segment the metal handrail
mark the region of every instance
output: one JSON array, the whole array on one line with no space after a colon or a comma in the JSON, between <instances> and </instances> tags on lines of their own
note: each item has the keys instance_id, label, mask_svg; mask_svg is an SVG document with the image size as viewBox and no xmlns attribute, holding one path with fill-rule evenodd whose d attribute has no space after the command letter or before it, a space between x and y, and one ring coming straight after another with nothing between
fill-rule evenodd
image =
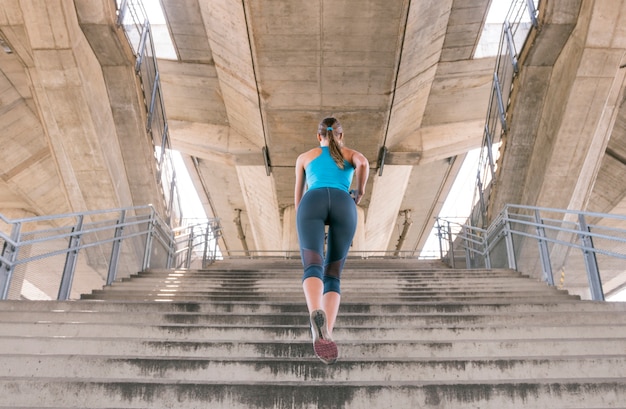
<instances>
[{"instance_id":1,"label":"metal handrail","mask_svg":"<svg viewBox=\"0 0 626 409\"><path fill-rule=\"evenodd\" d=\"M555 263L562 269L565 264L575 264L571 250L581 251L592 300L604 300L598 260L598 256L605 256L607 265L625 265L620 260L626 260L626 229L617 226L626 224L626 215L619 215L582 211L509 204L499 213L490 226L485 229L440 218L437 219L438 233L441 251L441 258L454 268L459 261L458 253L462 252L465 259L467 268L484 267L488 268L506 267L532 274L541 274L542 280L554 286L553 267ZM532 271L532 266L527 266L529 272L518 266L522 260L538 258L541 263L541 271ZM493 265L496 258L506 261L506 265ZM534 256L536 247L538 254ZM502 240L506 245L502 247Z\"/></svg>"},{"instance_id":2,"label":"metal handrail","mask_svg":"<svg viewBox=\"0 0 626 409\"><path fill-rule=\"evenodd\" d=\"M219 256L217 241L221 234L219 219L198 220L190 224L172 229L158 214L152 205L114 209L13 219L9 219L0 213L0 244L2 249L0 255L0 299L6 299L17 268L29 269L29 274L37 278L51 275L50 261L44 265L36 262L43 260L51 260L58 256L65 256L63 271L61 275L57 299L69 299L76 271L79 253L85 255L89 268L96 270L101 277L104 285L109 285L119 277L119 262L122 257L133 274L151 268L190 268L193 262L203 268L214 261ZM105 253L109 253L109 261L102 265L102 258Z\"/></svg>"},{"instance_id":3,"label":"metal handrail","mask_svg":"<svg viewBox=\"0 0 626 409\"><path fill-rule=\"evenodd\" d=\"M136 56L135 71L141 81L147 117L146 124L146 130L150 135L154 149L157 171L156 178L161 187L169 218L173 219L174 224L178 224L178 218L183 218L181 207L181 197L178 191L176 170L171 152L171 144L163 94L161 87L157 58L150 22L141 0L118 0L118 14L117 25L122 28L129 44Z\"/></svg>"},{"instance_id":4,"label":"metal handrail","mask_svg":"<svg viewBox=\"0 0 626 409\"><path fill-rule=\"evenodd\" d=\"M519 74L519 63L522 50L533 28L537 29L540 25L537 19L539 0L511 0L511 5L504 21L493 76L492 87L485 121L481 151L478 161L474 202L478 203L471 216L471 224L484 227L486 223L489 203L489 193L496 176L496 156L498 149L498 145L504 141L504 136L508 131L507 115L514 78Z\"/></svg>"}]
</instances>

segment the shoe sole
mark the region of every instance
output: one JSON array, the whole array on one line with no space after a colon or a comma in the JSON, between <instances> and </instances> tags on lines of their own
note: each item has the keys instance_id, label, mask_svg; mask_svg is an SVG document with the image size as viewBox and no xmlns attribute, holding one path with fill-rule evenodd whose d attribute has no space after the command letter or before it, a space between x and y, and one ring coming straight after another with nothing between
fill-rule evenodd
<instances>
[{"instance_id":1,"label":"shoe sole","mask_svg":"<svg viewBox=\"0 0 626 409\"><path fill-rule=\"evenodd\" d=\"M311 324L313 331L313 345L315 354L320 360L326 364L331 364L337 361L338 355L338 349L336 343L331 340L328 334L326 324L326 317L324 312L320 310L316 310L311 315Z\"/></svg>"}]
</instances>

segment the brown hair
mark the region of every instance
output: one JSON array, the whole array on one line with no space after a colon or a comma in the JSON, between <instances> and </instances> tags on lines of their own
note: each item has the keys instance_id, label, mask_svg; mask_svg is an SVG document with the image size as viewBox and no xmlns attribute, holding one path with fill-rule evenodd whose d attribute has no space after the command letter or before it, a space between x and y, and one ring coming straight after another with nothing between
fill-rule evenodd
<instances>
[{"instance_id":1,"label":"brown hair","mask_svg":"<svg viewBox=\"0 0 626 409\"><path fill-rule=\"evenodd\" d=\"M344 159L341 150L341 146L337 139L340 134L343 134L343 130L341 124L336 118L328 117L321 121L318 127L318 134L325 138L329 138L329 151L331 156L339 168L344 169Z\"/></svg>"}]
</instances>

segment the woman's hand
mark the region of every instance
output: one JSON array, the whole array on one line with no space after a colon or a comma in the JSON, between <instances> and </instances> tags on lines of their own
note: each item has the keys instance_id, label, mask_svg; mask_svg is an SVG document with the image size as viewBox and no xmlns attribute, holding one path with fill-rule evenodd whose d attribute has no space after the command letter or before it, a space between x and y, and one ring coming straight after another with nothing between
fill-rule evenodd
<instances>
[{"instance_id":1,"label":"woman's hand","mask_svg":"<svg viewBox=\"0 0 626 409\"><path fill-rule=\"evenodd\" d=\"M365 193L365 189L367 182L369 174L369 163L364 155L356 151L352 151L351 161L355 169L355 175L356 189L353 190L354 194L352 195L356 204L359 204Z\"/></svg>"},{"instance_id":2,"label":"woman's hand","mask_svg":"<svg viewBox=\"0 0 626 409\"><path fill-rule=\"evenodd\" d=\"M350 190L349 192L356 204L359 204L363 196L363 192L357 189L352 189L354 190Z\"/></svg>"}]
</instances>

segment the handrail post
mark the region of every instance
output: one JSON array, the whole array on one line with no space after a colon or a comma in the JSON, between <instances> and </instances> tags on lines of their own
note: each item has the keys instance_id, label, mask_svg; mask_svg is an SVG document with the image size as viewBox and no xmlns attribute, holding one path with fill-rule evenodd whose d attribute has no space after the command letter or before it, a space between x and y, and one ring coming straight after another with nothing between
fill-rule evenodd
<instances>
[{"instance_id":1,"label":"handrail post","mask_svg":"<svg viewBox=\"0 0 626 409\"><path fill-rule=\"evenodd\" d=\"M534 0L527 0L527 9L529 13L532 25L536 28L539 26L536 14L536 8L534 2Z\"/></svg>"},{"instance_id":2,"label":"handrail post","mask_svg":"<svg viewBox=\"0 0 626 409\"><path fill-rule=\"evenodd\" d=\"M474 245L468 240L467 226L463 225L461 230L462 234L462 240L465 244L464 247L465 249L466 267L468 269L472 268L472 253L473 247L471 250L469 247Z\"/></svg>"},{"instance_id":3,"label":"handrail post","mask_svg":"<svg viewBox=\"0 0 626 409\"><path fill-rule=\"evenodd\" d=\"M493 139L491 133L487 124L485 124L485 136L487 149L486 149L488 157L489 167L491 175L492 180L495 180L496 177L495 166L492 149L493 149ZM480 177L479 180L480 182Z\"/></svg>"},{"instance_id":4,"label":"handrail post","mask_svg":"<svg viewBox=\"0 0 626 409\"><path fill-rule=\"evenodd\" d=\"M121 247L122 236L124 227L123 225L126 220L126 211L121 209L120 216L114 234L115 239L112 244L111 254L110 258L108 271L106 285L111 285L115 281L117 273L119 260L119 256Z\"/></svg>"},{"instance_id":5,"label":"handrail post","mask_svg":"<svg viewBox=\"0 0 626 409\"><path fill-rule=\"evenodd\" d=\"M491 263L489 250L489 246L488 237L486 233L483 237L483 248L484 256L485 268L487 269L491 269Z\"/></svg>"},{"instance_id":6,"label":"handrail post","mask_svg":"<svg viewBox=\"0 0 626 409\"><path fill-rule=\"evenodd\" d=\"M202 261L201 265L204 270L207 266L207 258L208 248L209 238L210 222L207 221L205 228L204 236L205 236L204 241L203 254Z\"/></svg>"},{"instance_id":7,"label":"handrail post","mask_svg":"<svg viewBox=\"0 0 626 409\"><path fill-rule=\"evenodd\" d=\"M545 240L546 236L545 229L543 226L543 220L541 219L539 210L535 208L534 214L536 225L536 230L538 237L539 254L542 267L544 280L551 286L555 286L549 251L548 248L547 241Z\"/></svg>"},{"instance_id":8,"label":"handrail post","mask_svg":"<svg viewBox=\"0 0 626 409\"><path fill-rule=\"evenodd\" d=\"M513 270L517 271L516 258L514 252L514 246L511 227L508 212L508 208L504 208L503 212L504 230L506 247L507 251L508 267Z\"/></svg>"},{"instance_id":9,"label":"handrail post","mask_svg":"<svg viewBox=\"0 0 626 409\"><path fill-rule=\"evenodd\" d=\"M154 228L156 221L155 213L154 209L151 209L150 218L148 222L148 226L145 245L144 252L142 267L142 271L146 271L149 267L151 259L152 249L152 245L154 232Z\"/></svg>"},{"instance_id":10,"label":"handrail post","mask_svg":"<svg viewBox=\"0 0 626 409\"><path fill-rule=\"evenodd\" d=\"M159 71L156 71L155 76L154 82L152 85L152 93L148 109L147 128L148 130L152 131L152 121L154 117L154 108L157 96L157 92L159 91L159 84L160 78L159 80L160 75ZM163 156L165 151L165 145L161 145L161 156Z\"/></svg>"},{"instance_id":11,"label":"handrail post","mask_svg":"<svg viewBox=\"0 0 626 409\"><path fill-rule=\"evenodd\" d=\"M583 214L579 214L578 219L579 219L580 237L582 245L583 258L584 258L592 300L599 301L604 301L605 299L602 287L601 279L595 253L592 237L588 234L590 231Z\"/></svg>"},{"instance_id":12,"label":"handrail post","mask_svg":"<svg viewBox=\"0 0 626 409\"><path fill-rule=\"evenodd\" d=\"M168 237L169 240L167 252L166 269L174 268L178 268L178 259L179 257L176 252L177 248L176 238L171 234Z\"/></svg>"},{"instance_id":13,"label":"handrail post","mask_svg":"<svg viewBox=\"0 0 626 409\"><path fill-rule=\"evenodd\" d=\"M127 6L127 4L128 0L122 0L119 7L118 12L117 25L121 27L123 24L124 18L127 11L128 4Z\"/></svg>"},{"instance_id":14,"label":"handrail post","mask_svg":"<svg viewBox=\"0 0 626 409\"><path fill-rule=\"evenodd\" d=\"M481 224L485 225L484 224L487 217L487 210L485 202L483 186L481 179L481 173L479 169L477 172L477 185L479 196L479 203L481 215Z\"/></svg>"},{"instance_id":15,"label":"handrail post","mask_svg":"<svg viewBox=\"0 0 626 409\"><path fill-rule=\"evenodd\" d=\"M190 268L192 259L194 236L194 226L192 226L190 230L188 239L187 248L187 253L186 257L185 266L186 268Z\"/></svg>"},{"instance_id":16,"label":"handrail post","mask_svg":"<svg viewBox=\"0 0 626 409\"><path fill-rule=\"evenodd\" d=\"M437 231L437 233L439 248L440 259L443 260L444 258L443 247L442 240L443 236L442 229L441 220L438 216L436 219Z\"/></svg>"},{"instance_id":17,"label":"handrail post","mask_svg":"<svg viewBox=\"0 0 626 409\"><path fill-rule=\"evenodd\" d=\"M139 44L137 50L136 54L135 72L138 73L140 72L144 56L144 53L147 41L147 37L149 32L149 21L146 19L143 26L143 30L142 30Z\"/></svg>"},{"instance_id":18,"label":"handrail post","mask_svg":"<svg viewBox=\"0 0 626 409\"><path fill-rule=\"evenodd\" d=\"M19 247L19 243L21 232L21 223L15 223L12 229L11 239L16 245L5 242L2 251L2 257L9 262L5 263L0 262L0 300L6 300L8 296L11 281L15 266L14 263L17 258Z\"/></svg>"},{"instance_id":19,"label":"handrail post","mask_svg":"<svg viewBox=\"0 0 626 409\"><path fill-rule=\"evenodd\" d=\"M73 233L70 237L68 250L59 290L57 300L68 300L70 296L72 284L76 267L80 243L84 217L83 215L77 216L77 221L76 225L73 229Z\"/></svg>"},{"instance_id":20,"label":"handrail post","mask_svg":"<svg viewBox=\"0 0 626 409\"><path fill-rule=\"evenodd\" d=\"M508 48L508 52L514 72L517 73L519 72L518 62L517 60L514 40L510 23L506 20L504 23L504 29L507 41Z\"/></svg>"},{"instance_id":21,"label":"handrail post","mask_svg":"<svg viewBox=\"0 0 626 409\"><path fill-rule=\"evenodd\" d=\"M504 104L502 91L499 77L497 73L498 72L494 72L494 78L493 82L494 90L496 93L496 98L499 114L501 125L503 130L505 131L507 130L506 113L506 109Z\"/></svg>"},{"instance_id":22,"label":"handrail post","mask_svg":"<svg viewBox=\"0 0 626 409\"><path fill-rule=\"evenodd\" d=\"M450 262L451 268L456 268L455 265L454 249L454 245L452 237L452 233L451 229L450 222L447 222L447 229L448 247L449 247L448 251Z\"/></svg>"}]
</instances>

